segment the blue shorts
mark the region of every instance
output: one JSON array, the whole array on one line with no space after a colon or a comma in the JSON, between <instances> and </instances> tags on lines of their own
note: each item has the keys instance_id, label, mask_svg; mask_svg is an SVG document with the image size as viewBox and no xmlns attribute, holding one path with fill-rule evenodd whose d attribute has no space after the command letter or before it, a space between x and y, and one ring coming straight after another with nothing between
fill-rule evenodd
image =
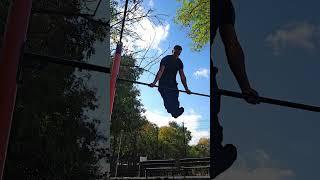
<instances>
[{"instance_id":1,"label":"blue shorts","mask_svg":"<svg viewBox=\"0 0 320 180\"><path fill-rule=\"evenodd\" d=\"M158 89L158 90L163 99L164 105L168 113L175 114L179 108L180 104L179 99L178 101L179 96L179 92L178 90L177 83L171 84L173 85L167 84L163 84L163 83L160 85L158 86L165 87L169 88L171 89L159 88Z\"/></svg>"}]
</instances>

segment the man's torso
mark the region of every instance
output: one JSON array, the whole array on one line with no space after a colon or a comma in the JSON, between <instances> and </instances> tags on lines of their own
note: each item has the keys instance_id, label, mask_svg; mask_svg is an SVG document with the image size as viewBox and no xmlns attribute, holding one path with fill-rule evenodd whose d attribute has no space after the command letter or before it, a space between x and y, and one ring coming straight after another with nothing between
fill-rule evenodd
<instances>
[{"instance_id":1,"label":"man's torso","mask_svg":"<svg viewBox=\"0 0 320 180\"><path fill-rule=\"evenodd\" d=\"M159 85L172 86L177 85L176 78L177 73L179 70L179 69L183 68L183 64L181 60L179 58L177 59L172 55L168 55L162 59L160 65L166 66L165 67L164 71L159 81Z\"/></svg>"}]
</instances>

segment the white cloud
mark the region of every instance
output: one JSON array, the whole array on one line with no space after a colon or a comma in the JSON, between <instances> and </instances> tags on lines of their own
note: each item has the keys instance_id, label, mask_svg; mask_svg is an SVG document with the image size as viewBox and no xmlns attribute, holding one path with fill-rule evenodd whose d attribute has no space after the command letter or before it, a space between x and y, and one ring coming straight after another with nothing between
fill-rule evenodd
<instances>
[{"instance_id":1,"label":"white cloud","mask_svg":"<svg viewBox=\"0 0 320 180\"><path fill-rule=\"evenodd\" d=\"M234 169L236 168L231 168L224 173L217 177L216 180L284 180L289 178L290 177L294 176L294 175L293 171L274 168L257 168L253 169L245 168L240 168Z\"/></svg>"},{"instance_id":2,"label":"white cloud","mask_svg":"<svg viewBox=\"0 0 320 180\"><path fill-rule=\"evenodd\" d=\"M130 52L135 52L140 50L147 49L149 46L151 50L155 50L161 53L162 49L160 48L160 44L167 39L167 38L169 34L170 26L167 22L163 22L163 24L155 24L151 19L147 17L143 17L142 19L137 22L135 22L131 21L130 23L126 23L125 26L125 30L131 32L135 37L131 36L127 36L123 38L123 44L126 49ZM135 17L132 16L132 14L128 14L127 19L134 18L144 16L147 10L142 7L137 7L137 10L135 14ZM149 1L149 5L153 5L153 1Z\"/></svg>"},{"instance_id":3,"label":"white cloud","mask_svg":"<svg viewBox=\"0 0 320 180\"><path fill-rule=\"evenodd\" d=\"M193 110L185 111L181 116L176 119L172 117L171 116L170 114L158 111L152 110L148 110L148 108L144 114L149 121L159 126L159 127L168 125L170 121L174 121L181 125L183 121L188 130L191 131L192 138L189 144L192 145L197 144L197 143L201 137L206 137L208 138L210 134L209 132L209 128L208 126L208 131L200 130L198 130L201 122L203 122L202 116L198 114Z\"/></svg>"},{"instance_id":4,"label":"white cloud","mask_svg":"<svg viewBox=\"0 0 320 180\"><path fill-rule=\"evenodd\" d=\"M192 74L197 78L197 79L202 77L207 78L209 78L209 70L204 68L201 68L199 69Z\"/></svg>"},{"instance_id":5,"label":"white cloud","mask_svg":"<svg viewBox=\"0 0 320 180\"><path fill-rule=\"evenodd\" d=\"M261 150L257 150L255 153L256 155L256 159L260 166L265 166L265 163L271 160L270 157L265 151Z\"/></svg>"},{"instance_id":6,"label":"white cloud","mask_svg":"<svg viewBox=\"0 0 320 180\"><path fill-rule=\"evenodd\" d=\"M273 48L274 52L275 55L279 54L281 49L289 47L294 47L301 48L307 50L311 50L315 49L317 41L318 39L319 41L320 33L320 28L315 25L304 22L302 23L292 23L285 26L281 29L277 30L273 33L268 35L265 40L268 45L269 45Z\"/></svg>"},{"instance_id":7,"label":"white cloud","mask_svg":"<svg viewBox=\"0 0 320 180\"><path fill-rule=\"evenodd\" d=\"M285 180L294 176L295 175L293 171L289 169L279 168L280 167L275 167L275 165L272 166L270 162L272 161L270 157L265 151L261 150L257 150L256 152L249 154L254 156L254 160L258 161L258 165L254 167L249 168L245 159L238 158L238 163L233 166L229 169L217 177L216 180Z\"/></svg>"},{"instance_id":8,"label":"white cloud","mask_svg":"<svg viewBox=\"0 0 320 180\"><path fill-rule=\"evenodd\" d=\"M195 145L199 142L200 138L204 138L202 137L209 138L210 136L210 131L208 130L206 131L191 130L192 136L192 138L189 144L191 145ZM209 129L209 127L207 128Z\"/></svg>"},{"instance_id":9,"label":"white cloud","mask_svg":"<svg viewBox=\"0 0 320 180\"><path fill-rule=\"evenodd\" d=\"M148 6L149 5L151 7L155 6L154 5L154 4L153 0L149 0Z\"/></svg>"}]
</instances>

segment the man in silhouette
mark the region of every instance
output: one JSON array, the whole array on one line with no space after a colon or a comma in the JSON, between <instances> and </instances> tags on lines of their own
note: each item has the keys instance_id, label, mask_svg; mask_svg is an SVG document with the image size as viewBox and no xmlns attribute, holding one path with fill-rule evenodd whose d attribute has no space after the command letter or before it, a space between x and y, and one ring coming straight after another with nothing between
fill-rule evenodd
<instances>
[{"instance_id":1,"label":"man in silhouette","mask_svg":"<svg viewBox=\"0 0 320 180\"><path fill-rule=\"evenodd\" d=\"M210 15L211 21L211 45L213 45L213 39L218 29L221 38L224 45L229 66L235 77L240 87L244 98L248 103L253 104L259 103L259 95L251 86L246 73L244 58L244 54L236 35L234 24L235 26L235 11L233 6L231 0L211 0L211 11ZM237 151L235 146L231 144L222 145L223 137L223 129L219 122L218 115L220 108L220 95L217 93L218 87L215 77L218 71L217 67L213 67L213 98L210 99L213 100L213 119L210 126L211 130L210 137L211 141L210 146L211 155L210 168L210 174L211 178L214 178L229 168L233 164L237 157ZM211 67L213 64L213 59L211 56Z\"/></svg>"},{"instance_id":2,"label":"man in silhouette","mask_svg":"<svg viewBox=\"0 0 320 180\"><path fill-rule=\"evenodd\" d=\"M173 116L172 117L176 118L183 114L184 110L184 108L183 107L179 107L180 105L179 100L178 102L179 93L177 85L178 85L176 78L177 72L179 72L180 78L185 89L188 94L192 94L187 85L187 83L186 78L183 69L183 63L179 57L182 51L182 47L179 45L175 45L172 51L172 55L168 55L166 56L161 60L160 67L156 76L153 82L149 84L150 87L154 87L158 80L159 82L159 86L158 90L160 93L163 99L165 108L166 108L167 112L171 114Z\"/></svg>"}]
</instances>

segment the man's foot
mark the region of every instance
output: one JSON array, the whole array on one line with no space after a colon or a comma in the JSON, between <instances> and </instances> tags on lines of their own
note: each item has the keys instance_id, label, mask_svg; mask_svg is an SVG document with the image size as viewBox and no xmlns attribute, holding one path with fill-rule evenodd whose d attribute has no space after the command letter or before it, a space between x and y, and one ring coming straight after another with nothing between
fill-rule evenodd
<instances>
[{"instance_id":1,"label":"man's foot","mask_svg":"<svg viewBox=\"0 0 320 180\"><path fill-rule=\"evenodd\" d=\"M235 146L231 144L226 144L220 152L214 155L216 157L214 158L213 159L214 162L213 173L210 177L214 179L217 176L225 171L232 166L232 165L235 161L237 157L237 150Z\"/></svg>"},{"instance_id":2,"label":"man's foot","mask_svg":"<svg viewBox=\"0 0 320 180\"><path fill-rule=\"evenodd\" d=\"M184 108L183 107L181 107L179 108L178 109L174 114L171 115L175 118L179 118L178 117L183 114L184 110Z\"/></svg>"}]
</instances>

